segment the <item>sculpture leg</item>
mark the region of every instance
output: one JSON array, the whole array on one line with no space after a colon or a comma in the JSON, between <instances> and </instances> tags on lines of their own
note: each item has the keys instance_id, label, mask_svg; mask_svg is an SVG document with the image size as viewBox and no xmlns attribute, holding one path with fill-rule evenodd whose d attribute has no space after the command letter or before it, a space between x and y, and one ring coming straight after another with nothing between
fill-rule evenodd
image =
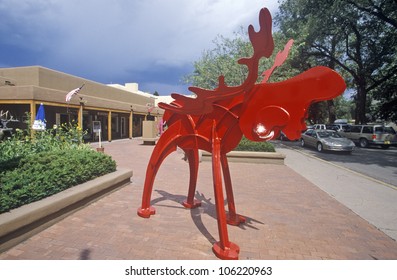
<instances>
[{"instance_id":1,"label":"sculpture leg","mask_svg":"<svg viewBox=\"0 0 397 280\"><path fill-rule=\"evenodd\" d=\"M196 188L198 174L199 160L198 149L192 149L190 150L185 150L185 152L187 156L189 164L190 176L189 187L187 199L182 204L184 207L192 209L201 206L201 202L198 200L194 199Z\"/></svg>"},{"instance_id":2,"label":"sculpture leg","mask_svg":"<svg viewBox=\"0 0 397 280\"><path fill-rule=\"evenodd\" d=\"M227 198L228 204L228 208L229 212L227 218L227 222L228 224L237 226L241 223L243 223L247 220L242 216L236 213L234 198L230 173L226 154L222 153L221 155L221 159L223 174L224 179Z\"/></svg>"},{"instance_id":3,"label":"sculpture leg","mask_svg":"<svg viewBox=\"0 0 397 280\"><path fill-rule=\"evenodd\" d=\"M217 217L218 228L220 240L213 245L213 251L216 256L221 259L238 259L238 255L240 250L239 246L229 241L228 233L227 229L226 216L224 205L224 201L222 183L222 178L220 148L220 142L219 138L217 138L214 125L213 130L213 135L212 139L213 141L212 162L213 180L214 184L215 202Z\"/></svg>"},{"instance_id":4,"label":"sculpture leg","mask_svg":"<svg viewBox=\"0 0 397 280\"><path fill-rule=\"evenodd\" d=\"M155 208L150 205L152 191L155 177L160 166L164 159L177 148L176 142L179 137L179 127L175 126L171 126L160 138L155 147L153 151L147 167L143 193L142 198L142 203L140 208L138 208L137 213L140 217L147 218L155 214Z\"/></svg>"}]
</instances>

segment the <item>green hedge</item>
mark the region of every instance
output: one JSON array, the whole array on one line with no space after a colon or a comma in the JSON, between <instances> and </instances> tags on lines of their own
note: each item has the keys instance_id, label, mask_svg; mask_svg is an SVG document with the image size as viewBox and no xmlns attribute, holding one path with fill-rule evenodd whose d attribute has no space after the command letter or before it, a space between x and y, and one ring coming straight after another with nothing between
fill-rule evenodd
<instances>
[{"instance_id":1,"label":"green hedge","mask_svg":"<svg viewBox=\"0 0 397 280\"><path fill-rule=\"evenodd\" d=\"M26 157L32 155L42 152L67 149L77 149L84 146L82 138L86 134L77 125L67 124L63 124L63 125L42 131L35 131L33 134L29 127L29 129L23 130L17 129L15 133L11 139L3 141L0 141L0 172L2 172L16 168L21 160ZM31 122L29 115L27 123Z\"/></svg>"},{"instance_id":2,"label":"green hedge","mask_svg":"<svg viewBox=\"0 0 397 280\"><path fill-rule=\"evenodd\" d=\"M250 151L269 152L275 152L275 148L274 147L271 143L267 142L255 142L251 141L244 137L243 137L240 142L238 146L234 149L237 151Z\"/></svg>"},{"instance_id":3,"label":"green hedge","mask_svg":"<svg viewBox=\"0 0 397 280\"><path fill-rule=\"evenodd\" d=\"M96 152L84 146L80 148L56 150L41 152L18 159L19 163L15 169L9 170L0 174L0 213L8 211L19 206L33 202L54 194L71 187L82 183L116 170L116 163L110 156Z\"/></svg>"}]
</instances>

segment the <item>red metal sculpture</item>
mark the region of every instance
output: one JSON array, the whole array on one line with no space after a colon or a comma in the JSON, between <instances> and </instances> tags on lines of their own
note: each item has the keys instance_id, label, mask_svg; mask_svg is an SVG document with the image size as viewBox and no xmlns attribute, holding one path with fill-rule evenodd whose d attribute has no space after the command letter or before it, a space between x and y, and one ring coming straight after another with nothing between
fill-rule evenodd
<instances>
[{"instance_id":1,"label":"red metal sculpture","mask_svg":"<svg viewBox=\"0 0 397 280\"><path fill-rule=\"evenodd\" d=\"M310 104L314 102L332 99L344 92L345 86L343 79L334 71L325 67L315 67L287 81L275 83L266 83L275 68L283 63L292 44L292 40L288 42L284 50L278 53L273 67L263 73L264 78L262 82L257 85L259 60L263 57L269 58L273 52L274 46L271 30L271 16L268 10L264 8L259 13L260 30L256 32L251 24L248 30L254 52L252 57L239 59L238 63L246 65L250 71L243 84L239 86L226 86L223 75L219 77L219 86L213 90L191 87L190 91L196 94L196 98L190 98L182 95L172 94L174 101L170 104L159 103L159 107L165 109L164 119L169 128L162 134L151 156L147 169L142 200L142 204L137 213L140 217L148 218L155 213L155 208L150 205L153 185L157 171L165 158L179 147L185 151L189 162L190 178L187 198L182 204L187 208L194 208L200 206L200 202L194 198L198 172L199 160L198 149L204 150L212 153L212 165L213 179L219 236L219 242L213 243L213 251L218 258L225 259L238 259L239 246L229 241L227 223L231 225L238 225L244 222L245 218L236 212L229 169L226 154L237 146L243 135L254 141L266 141L277 137L282 130L289 139L299 139L302 130L306 128L304 121ZM225 210L222 183L222 170L228 205L228 215Z\"/></svg>"}]
</instances>

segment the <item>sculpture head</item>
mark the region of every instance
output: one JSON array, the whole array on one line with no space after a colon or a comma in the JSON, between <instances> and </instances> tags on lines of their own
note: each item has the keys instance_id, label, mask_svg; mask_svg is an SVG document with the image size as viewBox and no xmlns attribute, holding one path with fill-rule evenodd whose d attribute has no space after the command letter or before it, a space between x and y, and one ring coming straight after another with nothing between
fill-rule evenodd
<instances>
[{"instance_id":1,"label":"sculpture head","mask_svg":"<svg viewBox=\"0 0 397 280\"><path fill-rule=\"evenodd\" d=\"M309 107L312 103L322 101L333 99L343 93L346 87L345 83L341 76L334 71L326 67L315 67L289 80L277 83L263 83L255 86L252 91L248 93L240 120L240 127L245 137L253 141L265 141L273 139L279 135L281 131L291 140L299 139L302 131L306 128L305 121Z\"/></svg>"}]
</instances>

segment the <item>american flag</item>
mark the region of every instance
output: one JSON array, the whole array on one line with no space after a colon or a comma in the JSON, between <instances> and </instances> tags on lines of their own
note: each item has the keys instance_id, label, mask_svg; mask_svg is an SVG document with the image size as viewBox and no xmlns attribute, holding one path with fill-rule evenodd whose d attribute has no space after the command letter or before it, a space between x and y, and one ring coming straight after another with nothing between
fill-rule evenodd
<instances>
[{"instance_id":1,"label":"american flag","mask_svg":"<svg viewBox=\"0 0 397 280\"><path fill-rule=\"evenodd\" d=\"M84 84L82 86L71 91L66 95L66 102L69 102L71 100L72 96L76 94L83 88Z\"/></svg>"}]
</instances>

